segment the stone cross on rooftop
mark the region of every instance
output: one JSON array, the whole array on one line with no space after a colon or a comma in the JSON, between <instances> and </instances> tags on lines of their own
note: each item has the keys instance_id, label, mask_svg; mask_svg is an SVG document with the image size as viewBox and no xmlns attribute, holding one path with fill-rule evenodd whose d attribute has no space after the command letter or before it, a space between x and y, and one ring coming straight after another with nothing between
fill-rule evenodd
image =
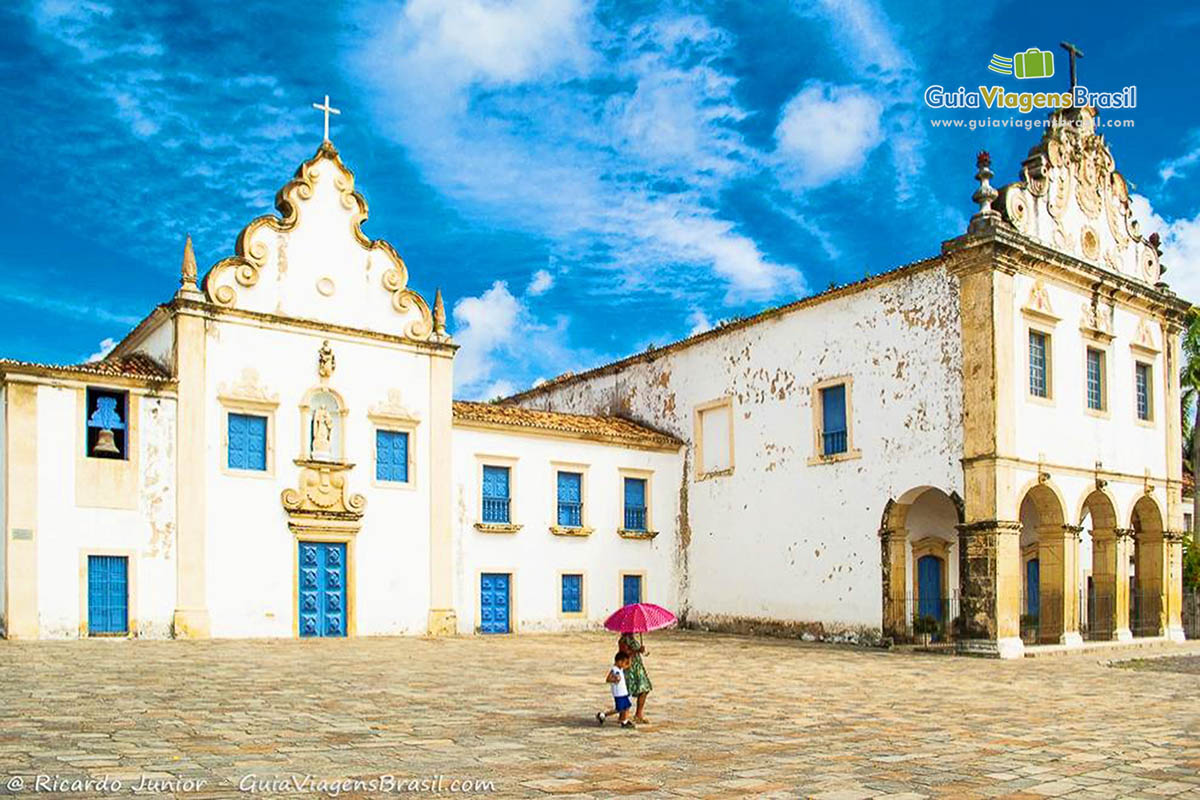
<instances>
[{"instance_id":1,"label":"stone cross on rooftop","mask_svg":"<svg viewBox=\"0 0 1200 800\"><path fill-rule=\"evenodd\" d=\"M330 99L328 95L325 95L323 104L312 103L312 107L316 109L324 112L324 141L329 141L329 130L330 114L341 114L340 110L330 106Z\"/></svg>"}]
</instances>

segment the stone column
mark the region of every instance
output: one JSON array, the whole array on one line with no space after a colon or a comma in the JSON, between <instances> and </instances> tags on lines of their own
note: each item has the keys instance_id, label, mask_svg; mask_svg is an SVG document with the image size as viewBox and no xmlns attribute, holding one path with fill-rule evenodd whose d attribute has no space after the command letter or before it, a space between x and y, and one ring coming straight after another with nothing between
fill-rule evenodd
<instances>
[{"instance_id":1,"label":"stone column","mask_svg":"<svg viewBox=\"0 0 1200 800\"><path fill-rule=\"evenodd\" d=\"M206 481L208 464L206 429L206 347L205 318L202 307L188 304L177 307L175 316L177 393L176 471L177 593L172 629L176 638L206 638L210 636L210 620L206 600Z\"/></svg>"},{"instance_id":2,"label":"stone column","mask_svg":"<svg viewBox=\"0 0 1200 800\"><path fill-rule=\"evenodd\" d=\"M892 637L896 641L907 641L912 637L909 629L910 615L907 599L907 532L903 529L884 529L879 530L881 545L883 617L883 635Z\"/></svg>"},{"instance_id":3,"label":"stone column","mask_svg":"<svg viewBox=\"0 0 1200 800\"><path fill-rule=\"evenodd\" d=\"M430 356L430 415L429 436L431 457L430 472L430 604L428 620L428 634L435 636L456 634L457 626L453 589L454 574L452 512L453 477L452 464L452 425L453 351L435 353Z\"/></svg>"},{"instance_id":4,"label":"stone column","mask_svg":"<svg viewBox=\"0 0 1200 800\"><path fill-rule=\"evenodd\" d=\"M1132 543L1132 531L1127 529L1094 529L1092 533L1093 551L1093 581L1096 605L1095 614L1096 635L1116 641L1126 641L1132 638L1129 625L1128 567Z\"/></svg>"},{"instance_id":5,"label":"stone column","mask_svg":"<svg viewBox=\"0 0 1200 800\"><path fill-rule=\"evenodd\" d=\"M1138 531L1135 535L1135 585L1137 617L1133 622L1135 634L1142 636L1160 636L1166 634L1165 613L1166 607L1165 598L1166 541L1162 531Z\"/></svg>"},{"instance_id":6,"label":"stone column","mask_svg":"<svg viewBox=\"0 0 1200 800\"><path fill-rule=\"evenodd\" d=\"M5 546L5 635L11 639L35 639L39 637L39 621L37 587L38 484L37 453L38 440L37 429L37 385L9 381L4 389L5 437L0 443L7 447L3 462L4 470L0 475L5 481L3 496L5 500L1 546Z\"/></svg>"},{"instance_id":7,"label":"stone column","mask_svg":"<svg viewBox=\"0 0 1200 800\"><path fill-rule=\"evenodd\" d=\"M1020 521L986 520L958 526L959 542L961 631L958 647L962 653L998 656L1002 658L1020 658L1024 652L1019 629L1021 580L1019 551Z\"/></svg>"},{"instance_id":8,"label":"stone column","mask_svg":"<svg viewBox=\"0 0 1200 800\"><path fill-rule=\"evenodd\" d=\"M1183 531L1165 531L1163 537L1164 541L1165 583L1164 597L1165 607L1165 635L1172 641L1183 642L1186 638L1182 623L1182 547L1184 535Z\"/></svg>"},{"instance_id":9,"label":"stone column","mask_svg":"<svg viewBox=\"0 0 1200 800\"><path fill-rule=\"evenodd\" d=\"M1047 525L1038 527L1039 591L1040 600L1039 617L1039 639L1041 643L1082 646L1082 639L1079 629L1078 555L1081 527L1070 525Z\"/></svg>"}]
</instances>

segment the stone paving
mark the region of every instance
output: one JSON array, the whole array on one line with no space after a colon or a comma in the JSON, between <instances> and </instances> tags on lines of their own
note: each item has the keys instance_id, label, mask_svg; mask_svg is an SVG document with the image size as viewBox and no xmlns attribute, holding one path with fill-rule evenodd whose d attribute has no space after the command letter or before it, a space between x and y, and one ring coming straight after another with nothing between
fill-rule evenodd
<instances>
[{"instance_id":1,"label":"stone paving","mask_svg":"<svg viewBox=\"0 0 1200 800\"><path fill-rule=\"evenodd\" d=\"M614 649L614 637L596 634L431 640L410 638L333 641L162 641L0 642L0 791L32 794L37 774L58 781L43 796L100 796L144 782L150 793L192 797L305 794L341 787L342 798L386 795L389 774L402 783L441 775L443 795L454 779L491 781L494 797L657 797L980 798L1200 798L1200 680L1177 672L1112 668L1101 658L1082 656L1007 662L855 649L790 641L676 632L648 635L648 666L656 687L646 713L652 723L631 731L595 724L593 713L609 701L603 676ZM73 791L85 777L109 783Z\"/></svg>"}]
</instances>

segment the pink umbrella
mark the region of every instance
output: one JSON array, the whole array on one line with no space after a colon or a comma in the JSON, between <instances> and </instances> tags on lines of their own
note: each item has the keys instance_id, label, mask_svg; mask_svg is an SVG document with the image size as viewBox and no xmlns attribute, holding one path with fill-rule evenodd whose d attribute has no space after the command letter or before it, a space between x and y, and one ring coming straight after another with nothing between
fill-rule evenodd
<instances>
[{"instance_id":1,"label":"pink umbrella","mask_svg":"<svg viewBox=\"0 0 1200 800\"><path fill-rule=\"evenodd\" d=\"M672 612L658 605L649 603L637 603L624 606L608 617L604 624L607 629L620 633L647 632L666 627L676 622L676 617Z\"/></svg>"}]
</instances>

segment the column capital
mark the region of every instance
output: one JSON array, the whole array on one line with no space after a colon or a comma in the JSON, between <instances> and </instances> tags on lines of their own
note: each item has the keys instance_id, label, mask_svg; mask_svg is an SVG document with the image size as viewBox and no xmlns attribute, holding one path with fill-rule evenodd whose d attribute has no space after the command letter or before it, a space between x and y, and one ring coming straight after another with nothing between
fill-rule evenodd
<instances>
[{"instance_id":1,"label":"column capital","mask_svg":"<svg viewBox=\"0 0 1200 800\"><path fill-rule=\"evenodd\" d=\"M1186 531L1163 530L1162 535L1164 540L1170 542L1182 542L1186 535Z\"/></svg>"},{"instance_id":2,"label":"column capital","mask_svg":"<svg viewBox=\"0 0 1200 800\"><path fill-rule=\"evenodd\" d=\"M878 530L878 536L882 539L903 538L907 536L907 530L904 528L891 528L883 527Z\"/></svg>"},{"instance_id":3,"label":"column capital","mask_svg":"<svg viewBox=\"0 0 1200 800\"><path fill-rule=\"evenodd\" d=\"M1129 539L1134 537L1135 531L1130 528L1113 528L1113 534L1119 539Z\"/></svg>"},{"instance_id":4,"label":"column capital","mask_svg":"<svg viewBox=\"0 0 1200 800\"><path fill-rule=\"evenodd\" d=\"M993 519L989 520L982 520L970 523L962 523L955 526L961 535L968 536L1002 534L1015 534L1019 535L1022 529L1022 522L1014 520L1002 520Z\"/></svg>"}]
</instances>

